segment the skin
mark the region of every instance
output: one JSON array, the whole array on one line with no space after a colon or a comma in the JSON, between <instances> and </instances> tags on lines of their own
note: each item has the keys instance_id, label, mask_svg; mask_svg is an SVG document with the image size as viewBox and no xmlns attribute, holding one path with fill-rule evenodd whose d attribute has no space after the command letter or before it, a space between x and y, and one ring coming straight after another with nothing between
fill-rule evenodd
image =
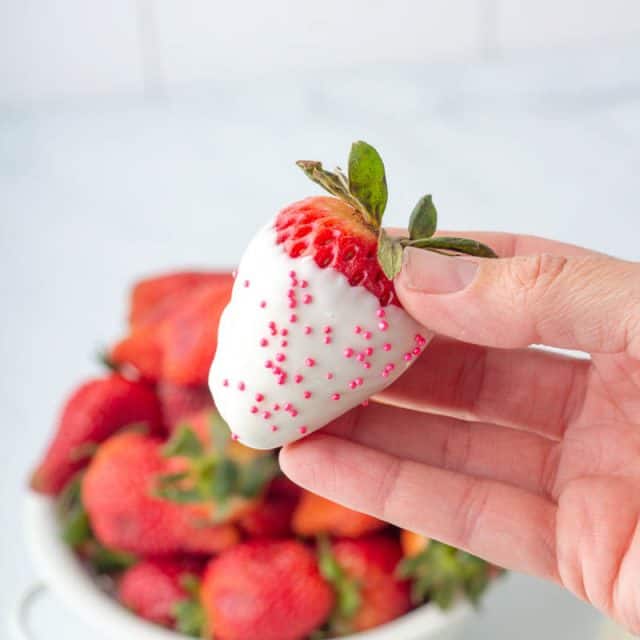
<instances>
[{"instance_id":1,"label":"skin","mask_svg":"<svg viewBox=\"0 0 640 640\"><path fill-rule=\"evenodd\" d=\"M395 287L407 311L437 334L430 346L411 370L367 407L354 410L315 435L281 450L281 464L287 476L304 487L347 506L467 550L497 564L555 581L634 632L640 632L640 293L640 264L619 260L580 248L534 237L483 233L466 233L492 246L502 258L493 260L451 258L426 252L406 256ZM534 343L586 352L591 357L573 358L530 347Z\"/></svg>"}]
</instances>

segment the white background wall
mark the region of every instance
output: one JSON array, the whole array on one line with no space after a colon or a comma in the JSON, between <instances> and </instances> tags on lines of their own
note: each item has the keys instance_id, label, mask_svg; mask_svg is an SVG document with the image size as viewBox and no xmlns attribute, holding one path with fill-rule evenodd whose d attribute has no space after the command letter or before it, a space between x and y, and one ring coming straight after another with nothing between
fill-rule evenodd
<instances>
[{"instance_id":1,"label":"white background wall","mask_svg":"<svg viewBox=\"0 0 640 640\"><path fill-rule=\"evenodd\" d=\"M315 4L298 0L104 0L0 0L0 103L19 104L91 96L168 93L235 73L259 73L271 69L332 67L363 62L421 62L509 56L524 50L556 48L635 40L640 40L640 0L323 0Z\"/></svg>"}]
</instances>

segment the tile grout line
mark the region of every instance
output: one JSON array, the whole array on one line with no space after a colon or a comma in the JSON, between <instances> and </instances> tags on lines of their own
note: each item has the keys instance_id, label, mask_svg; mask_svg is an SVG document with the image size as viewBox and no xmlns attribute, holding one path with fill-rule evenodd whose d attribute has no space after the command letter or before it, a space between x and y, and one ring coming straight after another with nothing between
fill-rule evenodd
<instances>
[{"instance_id":1,"label":"tile grout line","mask_svg":"<svg viewBox=\"0 0 640 640\"><path fill-rule=\"evenodd\" d=\"M159 43L154 5L154 0L136 0L136 17L138 44L142 73L144 97L152 97L165 94L166 85Z\"/></svg>"}]
</instances>

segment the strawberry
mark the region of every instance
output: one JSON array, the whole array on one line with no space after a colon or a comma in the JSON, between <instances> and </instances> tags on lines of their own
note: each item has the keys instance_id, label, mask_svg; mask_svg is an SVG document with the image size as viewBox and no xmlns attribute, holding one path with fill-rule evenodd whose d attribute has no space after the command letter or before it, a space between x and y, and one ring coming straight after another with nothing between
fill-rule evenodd
<instances>
[{"instance_id":1,"label":"strawberry","mask_svg":"<svg viewBox=\"0 0 640 640\"><path fill-rule=\"evenodd\" d=\"M330 621L330 629L333 633L341 635L370 629L390 621L406 613L410 608L409 585L407 581L399 579L395 573L401 557L401 549L396 539L382 535L377 535L356 539L341 539L330 544L325 538L320 541L320 567L323 574L333 585L337 595L336 606Z\"/></svg>"},{"instance_id":2,"label":"strawberry","mask_svg":"<svg viewBox=\"0 0 640 640\"><path fill-rule=\"evenodd\" d=\"M133 366L143 378L153 381L163 380L179 385L201 386L206 384L208 371L217 345L217 331L220 314L230 298L232 279L231 275L217 275L213 281L207 281L172 296L163 301L162 312L152 316L154 320L139 321L132 329L131 333L112 348L109 357L116 367Z\"/></svg>"},{"instance_id":3,"label":"strawberry","mask_svg":"<svg viewBox=\"0 0 640 640\"><path fill-rule=\"evenodd\" d=\"M307 491L304 491L295 511L292 524L294 532L301 536L313 536L321 534L328 534L340 537L356 538L383 528L388 525L384 522L366 514L355 511Z\"/></svg>"},{"instance_id":4,"label":"strawberry","mask_svg":"<svg viewBox=\"0 0 640 640\"><path fill-rule=\"evenodd\" d=\"M459 596L466 596L473 604L477 603L488 585L491 578L499 573L500 569L473 555L440 542L409 531L401 531L401 541L405 557L398 567L398 575L412 582L411 592L412 602L416 605L426 601L432 601L445 610L451 607Z\"/></svg>"},{"instance_id":5,"label":"strawberry","mask_svg":"<svg viewBox=\"0 0 640 640\"><path fill-rule=\"evenodd\" d=\"M314 554L305 546L296 540L262 541L246 542L225 552L211 562L206 569L201 588L201 601L211 628L207 636L222 640L302 640L325 621L331 610L334 600L332 590L319 573Z\"/></svg>"},{"instance_id":6,"label":"strawberry","mask_svg":"<svg viewBox=\"0 0 640 640\"><path fill-rule=\"evenodd\" d=\"M157 325L179 307L183 298L187 294L202 285L216 285L220 283L231 287L231 275L226 272L183 271L171 273L153 277L139 281L132 289L129 318L130 327L134 329L150 325Z\"/></svg>"},{"instance_id":7,"label":"strawberry","mask_svg":"<svg viewBox=\"0 0 640 640\"><path fill-rule=\"evenodd\" d=\"M128 380L116 374L86 382L73 393L65 405L57 426L54 438L50 443L43 459L32 474L30 485L32 489L45 494L57 495L72 476L87 463L90 455L97 445L122 428L133 425L144 426L151 434L160 433L162 421L159 402L152 389L143 383Z\"/></svg>"},{"instance_id":8,"label":"strawberry","mask_svg":"<svg viewBox=\"0 0 640 640\"><path fill-rule=\"evenodd\" d=\"M362 141L352 145L348 174L327 172L319 162L302 161L298 163L307 176L327 190L333 197L311 197L286 207L252 239L241 260L231 299L220 322L220 344L208 379L217 407L241 441L255 448L274 448L307 435L394 382L422 352L427 343L425 332L401 307L392 282L400 268L402 252L408 246L449 253L466 253L485 256L495 255L489 248L470 240L434 236L437 215L430 196L421 199L411 215L408 238L390 238L380 225L387 200L385 170L377 151Z\"/></svg>"},{"instance_id":9,"label":"strawberry","mask_svg":"<svg viewBox=\"0 0 640 640\"><path fill-rule=\"evenodd\" d=\"M184 551L198 553L216 553L238 542L238 530L231 524L216 524L213 520L214 505L203 501L179 503L162 496L168 491L163 479L185 473L187 462L185 458L176 456L165 457L162 452L162 442L156 439L132 431L114 436L101 445L89 466L82 482L82 501L88 514L91 527L98 541L106 546L137 554L152 555L176 553Z\"/></svg>"},{"instance_id":10,"label":"strawberry","mask_svg":"<svg viewBox=\"0 0 640 640\"><path fill-rule=\"evenodd\" d=\"M267 490L263 501L258 504L254 509L241 517L238 523L245 533L251 538L277 538L290 536L292 532L292 518L300 496L300 489L293 483L283 476L275 477Z\"/></svg>"},{"instance_id":11,"label":"strawberry","mask_svg":"<svg viewBox=\"0 0 640 640\"><path fill-rule=\"evenodd\" d=\"M191 414L197 413L203 410L211 410L214 408L213 401L211 394L207 386L190 386L176 385L169 382L160 382L157 388L157 392L162 408L164 423L170 431L174 430L185 418Z\"/></svg>"},{"instance_id":12,"label":"strawberry","mask_svg":"<svg viewBox=\"0 0 640 640\"><path fill-rule=\"evenodd\" d=\"M190 635L198 635L203 625L203 611L194 598L197 594L199 580L202 570L199 563L182 557L181 559L157 559L141 561L124 572L118 582L117 598L135 614L154 623L181 631Z\"/></svg>"}]
</instances>

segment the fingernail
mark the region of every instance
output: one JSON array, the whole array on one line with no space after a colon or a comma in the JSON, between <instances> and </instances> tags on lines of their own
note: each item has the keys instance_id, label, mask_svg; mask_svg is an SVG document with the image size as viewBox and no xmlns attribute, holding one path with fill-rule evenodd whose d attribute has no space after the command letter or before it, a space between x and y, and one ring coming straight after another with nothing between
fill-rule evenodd
<instances>
[{"instance_id":1,"label":"fingernail","mask_svg":"<svg viewBox=\"0 0 640 640\"><path fill-rule=\"evenodd\" d=\"M443 294L457 292L468 286L475 277L478 266L476 262L466 259L438 254L432 251L408 247L403 254L403 265L400 277L407 288L433 294Z\"/></svg>"}]
</instances>

